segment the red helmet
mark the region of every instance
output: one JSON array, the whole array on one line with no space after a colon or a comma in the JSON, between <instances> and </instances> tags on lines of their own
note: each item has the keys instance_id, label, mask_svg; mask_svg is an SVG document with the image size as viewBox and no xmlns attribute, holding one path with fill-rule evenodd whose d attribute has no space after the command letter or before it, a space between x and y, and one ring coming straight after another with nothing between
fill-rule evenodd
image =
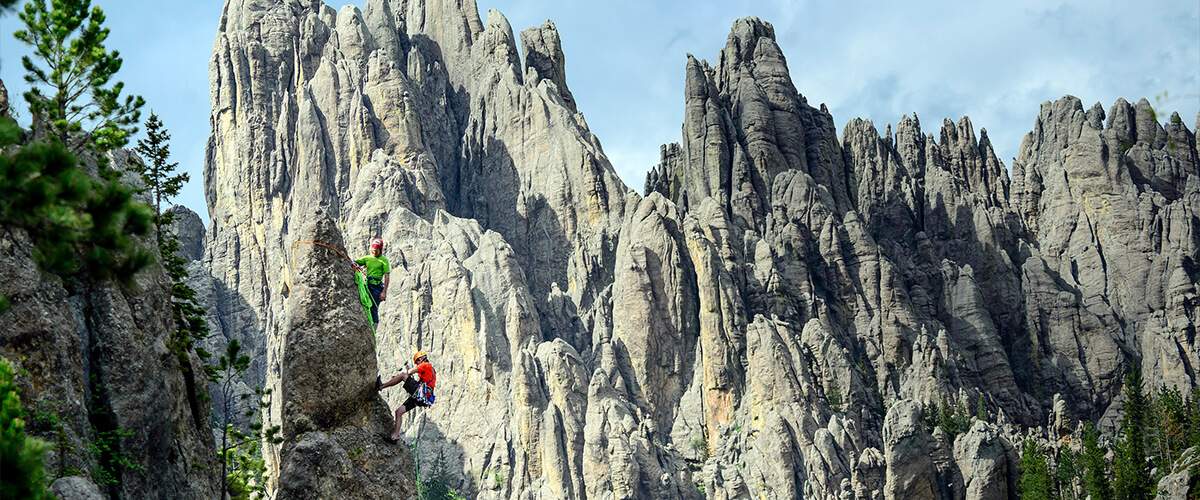
<instances>
[{"instance_id":1,"label":"red helmet","mask_svg":"<svg viewBox=\"0 0 1200 500\"><path fill-rule=\"evenodd\" d=\"M371 249L378 248L382 251L384 247L384 240L379 237L371 239L370 246Z\"/></svg>"}]
</instances>

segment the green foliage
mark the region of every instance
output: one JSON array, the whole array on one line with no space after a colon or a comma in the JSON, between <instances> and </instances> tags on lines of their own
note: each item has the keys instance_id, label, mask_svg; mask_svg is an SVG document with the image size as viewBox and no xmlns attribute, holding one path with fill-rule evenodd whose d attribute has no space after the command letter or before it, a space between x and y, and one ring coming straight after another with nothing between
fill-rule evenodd
<instances>
[{"instance_id":1,"label":"green foliage","mask_svg":"<svg viewBox=\"0 0 1200 500\"><path fill-rule=\"evenodd\" d=\"M1110 477L1104 448L1100 445L1098 429L1090 422L1085 424L1083 435L1083 451L1081 457L1083 472L1084 493L1094 500L1111 500L1113 496L1109 478Z\"/></svg>"},{"instance_id":2,"label":"green foliage","mask_svg":"<svg viewBox=\"0 0 1200 500\"><path fill-rule=\"evenodd\" d=\"M1163 387L1151 392L1145 391L1139 369L1134 368L1126 376L1123 391L1125 400L1111 467L1106 457L1109 450L1101 441L1099 430L1089 422L1084 425L1082 450L1077 459L1084 495L1094 500L1149 498L1154 492L1154 486L1162 476L1169 472L1188 447L1195 446L1200 435L1200 391L1186 397L1174 387Z\"/></svg>"},{"instance_id":3,"label":"green foliage","mask_svg":"<svg viewBox=\"0 0 1200 500\"><path fill-rule=\"evenodd\" d=\"M10 303L7 297L1 294L0 295L0 314L2 314L8 310L10 306Z\"/></svg>"},{"instance_id":4,"label":"green foliage","mask_svg":"<svg viewBox=\"0 0 1200 500\"><path fill-rule=\"evenodd\" d=\"M1075 494L1077 482L1080 476L1079 465L1079 454L1068 447L1061 447L1054 461L1053 472L1055 488L1059 493L1058 498L1063 499L1074 499L1078 496Z\"/></svg>"},{"instance_id":5,"label":"green foliage","mask_svg":"<svg viewBox=\"0 0 1200 500\"><path fill-rule=\"evenodd\" d=\"M208 376L211 381L217 383L228 383L235 380L242 375L249 368L250 360L248 355L241 354L239 340L233 339L227 344L225 353L220 356L217 363L208 367Z\"/></svg>"},{"instance_id":6,"label":"green foliage","mask_svg":"<svg viewBox=\"0 0 1200 500\"><path fill-rule=\"evenodd\" d=\"M40 435L54 435L53 445L59 459L58 468L55 478L67 476L66 455L74 450L67 437L66 428L60 416L56 412L38 409L34 411L30 419L30 430Z\"/></svg>"},{"instance_id":7,"label":"green foliage","mask_svg":"<svg viewBox=\"0 0 1200 500\"><path fill-rule=\"evenodd\" d=\"M170 134L156 114L152 113L145 123L147 137L138 141L136 151L142 160L130 162L127 168L141 178L144 186L142 191L149 194L152 200L155 218L156 237L161 248L164 240L162 228L169 225L174 217L172 213L163 214L163 204L178 195L180 190L189 179L189 175L185 173L175 174L179 163L170 161Z\"/></svg>"},{"instance_id":8,"label":"green foliage","mask_svg":"<svg viewBox=\"0 0 1200 500\"><path fill-rule=\"evenodd\" d=\"M186 284L188 276L187 261L178 255L180 246L176 235L163 231L163 226L169 226L173 220L173 213L163 213L162 207L178 195L181 188L189 179L188 173L174 174L179 164L170 160L170 134L156 114L152 113L145 123L147 137L138 141L136 151L142 160L129 163L128 169L140 177L143 184L141 192L148 193L153 201L153 217L156 239L166 272L172 281L172 306L177 329L168 341L170 349L180 357L181 363L187 363L186 354L194 350L196 343L209 335L205 310L197 301L195 291ZM201 350L196 353L204 360L209 354Z\"/></svg>"},{"instance_id":9,"label":"green foliage","mask_svg":"<svg viewBox=\"0 0 1200 500\"><path fill-rule=\"evenodd\" d=\"M43 458L47 446L39 440L26 436L25 430L24 411L14 382L13 371L7 360L0 358L0 498L26 498L31 499L54 498L45 491L45 478L43 468Z\"/></svg>"},{"instance_id":10,"label":"green foliage","mask_svg":"<svg viewBox=\"0 0 1200 500\"><path fill-rule=\"evenodd\" d=\"M1140 370L1135 367L1126 375L1124 389L1125 400L1113 468L1115 497L1120 500L1130 500L1148 498L1153 490L1151 482L1152 478L1146 451L1146 433L1147 419L1150 403L1144 390Z\"/></svg>"},{"instance_id":11,"label":"green foliage","mask_svg":"<svg viewBox=\"0 0 1200 500\"><path fill-rule=\"evenodd\" d=\"M507 475L503 468L498 466L490 470L489 476L492 482L492 490L499 490L503 487L507 480Z\"/></svg>"},{"instance_id":12,"label":"green foliage","mask_svg":"<svg viewBox=\"0 0 1200 500\"><path fill-rule=\"evenodd\" d=\"M417 475L417 499L422 500L465 500L465 497L450 486L454 481L454 477L449 470L446 463L444 452L440 451L431 467L430 472L426 477L422 478L418 468Z\"/></svg>"},{"instance_id":13,"label":"green foliage","mask_svg":"<svg viewBox=\"0 0 1200 500\"><path fill-rule=\"evenodd\" d=\"M109 84L122 63L118 53L105 50L104 42L108 35L102 11L87 0L53 0L48 7L45 0L29 0L18 16L25 25L13 35L31 46L33 55L21 58L30 90L25 94L35 124L49 140L22 144L24 133L10 117L0 119L0 224L25 229L35 245L34 258L41 268L65 277L83 273L94 278L128 280L152 260L135 239L147 232L152 218L148 208L132 199L132 191L107 171L97 180L76 166L76 154L85 153L103 167L107 152L126 144L129 136L135 130L142 98L121 97L122 83ZM17 3L12 0L0 0L0 14ZM1 298L0 313L9 306L7 298Z\"/></svg>"},{"instance_id":14,"label":"green foliage","mask_svg":"<svg viewBox=\"0 0 1200 500\"><path fill-rule=\"evenodd\" d=\"M25 27L14 32L14 37L30 46L33 55L22 57L22 64L26 72L25 79L32 87L24 95L35 123L48 129L44 130L76 154L89 153L103 166L105 153L126 145L131 135L136 132L143 100L140 96L122 95L124 83L112 81L123 63L118 51L110 51L104 46L110 32L104 25L106 18L100 7L91 7L91 0L50 0L29 0L18 15Z\"/></svg>"},{"instance_id":15,"label":"green foliage","mask_svg":"<svg viewBox=\"0 0 1200 500\"><path fill-rule=\"evenodd\" d=\"M983 393L979 393L976 404L975 413L975 418L981 421L987 422L989 419L986 402Z\"/></svg>"},{"instance_id":16,"label":"green foliage","mask_svg":"<svg viewBox=\"0 0 1200 500\"><path fill-rule=\"evenodd\" d=\"M1155 483L1170 470L1173 463L1179 459L1185 449L1191 445L1192 431L1189 427L1194 414L1200 413L1200 411L1188 410L1194 407L1194 401L1187 401L1179 390L1173 387L1161 387L1150 403L1150 420L1152 424L1147 430L1147 434L1150 438L1150 447L1154 455L1153 462L1157 473L1153 479Z\"/></svg>"},{"instance_id":17,"label":"green foliage","mask_svg":"<svg viewBox=\"0 0 1200 500\"><path fill-rule=\"evenodd\" d=\"M208 359L209 353L197 348L195 344L211 335L206 317L207 311L200 305L195 291L187 283L188 273L186 260L179 256L179 242L173 234L168 233L163 235L160 251L165 270L172 282L171 294L173 315L175 320L176 329L168 340L168 347L179 357L181 363L187 362L187 353L194 350L201 359Z\"/></svg>"},{"instance_id":18,"label":"green foliage","mask_svg":"<svg viewBox=\"0 0 1200 500\"><path fill-rule=\"evenodd\" d=\"M206 366L206 375L210 381L220 385L223 412L222 425L223 430L218 455L222 462L221 489L234 498L266 498L264 475L266 471L261 452L262 441L274 444L282 443L279 426L265 427L261 421L261 411L270 405L271 391L258 388L254 394L235 394L235 384L242 379L250 365L250 357L241 353L239 342L235 338L227 344L225 353L220 356L215 364ZM234 423L234 417L240 414L250 419L250 424L243 429Z\"/></svg>"},{"instance_id":19,"label":"green foliage","mask_svg":"<svg viewBox=\"0 0 1200 500\"><path fill-rule=\"evenodd\" d=\"M198 303L195 291L187 284L187 261L179 255L180 244L176 235L163 229L173 221L173 213L163 213L162 207L176 196L188 178L187 174L175 174L178 164L170 161L170 135L156 114L152 113L146 123L147 137L138 141L136 151L142 158L129 163L126 168L141 179L140 193L148 194L152 201L152 217L156 241L165 271L171 279L171 304L175 327L167 341L168 348L174 355L188 383L189 400L198 426L203 425L199 417L200 409L208 399L207 393L197 387L190 356L194 351L201 360L207 360L211 355L197 346L198 342L208 337L210 333L206 318L206 310Z\"/></svg>"},{"instance_id":20,"label":"green foliage","mask_svg":"<svg viewBox=\"0 0 1200 500\"><path fill-rule=\"evenodd\" d=\"M697 433L689 440L689 445L694 452L699 455L702 461L707 461L708 457L708 448L707 441L702 433Z\"/></svg>"},{"instance_id":21,"label":"green foliage","mask_svg":"<svg viewBox=\"0 0 1200 500\"><path fill-rule=\"evenodd\" d=\"M970 416L966 408L960 405L956 401L949 404L944 404L939 406L939 426L952 438L966 431L970 428Z\"/></svg>"},{"instance_id":22,"label":"green foliage","mask_svg":"<svg viewBox=\"0 0 1200 500\"><path fill-rule=\"evenodd\" d=\"M1193 389L1186 406L1189 410L1188 419L1188 427L1187 434L1188 446L1195 446L1200 447L1200 386Z\"/></svg>"},{"instance_id":23,"label":"green foliage","mask_svg":"<svg viewBox=\"0 0 1200 500\"><path fill-rule=\"evenodd\" d=\"M259 441L251 439L244 441L241 445L230 448L227 452L225 458L227 463L228 473L226 477L227 484L226 489L231 499L238 500L246 500L266 498L266 468Z\"/></svg>"},{"instance_id":24,"label":"green foliage","mask_svg":"<svg viewBox=\"0 0 1200 500\"><path fill-rule=\"evenodd\" d=\"M1200 443L1200 388L1185 398L1176 388L1164 387L1149 393L1143 389L1139 373L1136 369L1127 375L1124 388L1125 402L1112 465L1108 461L1109 447L1101 441L1100 431L1089 421L1083 426L1082 449L1078 453L1068 448L1061 449L1050 466L1054 482L1053 489L1058 491L1060 498L1089 498L1093 500L1150 498L1159 479L1175 467L1186 449ZM1021 473L1023 485L1027 473L1023 464ZM1031 484L1040 484L1040 479L1030 477Z\"/></svg>"},{"instance_id":25,"label":"green foliage","mask_svg":"<svg viewBox=\"0 0 1200 500\"><path fill-rule=\"evenodd\" d=\"M129 279L152 260L134 237L148 233L152 217L148 207L132 199L132 190L116 180L95 179L77 167L74 156L60 145L52 143L34 143L16 147L21 141L21 131L11 119L1 118L0 126L0 171L0 224L24 228L35 244L34 257L40 267L63 276L81 273L101 279Z\"/></svg>"},{"instance_id":26,"label":"green foliage","mask_svg":"<svg viewBox=\"0 0 1200 500\"><path fill-rule=\"evenodd\" d=\"M145 467L134 461L134 457L124 452L121 446L121 441L133 436L133 431L121 428L117 428L106 431L98 431L95 438L88 446L88 451L96 458L97 466L93 468L91 476L94 482L101 487L119 485L121 475L126 472L143 472Z\"/></svg>"},{"instance_id":27,"label":"green foliage","mask_svg":"<svg viewBox=\"0 0 1200 500\"><path fill-rule=\"evenodd\" d=\"M1022 447L1019 467L1020 471L1020 478L1018 486L1019 492L1019 497L1025 500L1049 500L1053 498L1053 481L1045 450L1033 438L1027 438Z\"/></svg>"},{"instance_id":28,"label":"green foliage","mask_svg":"<svg viewBox=\"0 0 1200 500\"><path fill-rule=\"evenodd\" d=\"M841 393L837 386L832 384L825 392L827 402L831 410L835 412L839 412L844 411L844 406L843 408L844 401Z\"/></svg>"},{"instance_id":29,"label":"green foliage","mask_svg":"<svg viewBox=\"0 0 1200 500\"><path fill-rule=\"evenodd\" d=\"M928 432L932 432L939 427L952 439L958 435L969 430L971 423L971 414L968 405L960 404L952 399L949 403L941 402L935 404L926 402L922 407L922 419ZM981 412L977 406L976 413Z\"/></svg>"}]
</instances>

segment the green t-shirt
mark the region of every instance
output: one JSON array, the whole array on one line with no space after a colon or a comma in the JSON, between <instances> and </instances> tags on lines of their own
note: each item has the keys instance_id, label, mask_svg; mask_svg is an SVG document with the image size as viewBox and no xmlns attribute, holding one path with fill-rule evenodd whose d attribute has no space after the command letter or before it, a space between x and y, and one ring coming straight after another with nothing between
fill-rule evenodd
<instances>
[{"instance_id":1,"label":"green t-shirt","mask_svg":"<svg viewBox=\"0 0 1200 500\"><path fill-rule=\"evenodd\" d=\"M384 275L390 272L390 264L386 257L382 255L378 257L370 255L359 258L354 262L367 268L366 274L369 282L377 282L381 281Z\"/></svg>"}]
</instances>

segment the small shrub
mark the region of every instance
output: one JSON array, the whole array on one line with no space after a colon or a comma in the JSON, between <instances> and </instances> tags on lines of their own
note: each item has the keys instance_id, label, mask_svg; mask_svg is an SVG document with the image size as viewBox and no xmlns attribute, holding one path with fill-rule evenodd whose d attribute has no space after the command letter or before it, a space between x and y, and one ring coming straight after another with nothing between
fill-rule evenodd
<instances>
[{"instance_id":1,"label":"small shrub","mask_svg":"<svg viewBox=\"0 0 1200 500\"><path fill-rule=\"evenodd\" d=\"M843 405L844 403L842 395L837 386L832 386L826 390L826 399L831 410L841 413L844 410Z\"/></svg>"},{"instance_id":2,"label":"small shrub","mask_svg":"<svg viewBox=\"0 0 1200 500\"><path fill-rule=\"evenodd\" d=\"M708 458L708 449L707 442L703 435L698 433L694 435L689 442L689 446L696 454L700 456L702 461L706 461Z\"/></svg>"},{"instance_id":3,"label":"small shrub","mask_svg":"<svg viewBox=\"0 0 1200 500\"><path fill-rule=\"evenodd\" d=\"M133 436L133 432L123 428L117 428L112 430L97 432L96 437L88 446L88 450L96 459L97 465L92 472L92 478L97 485L104 486L114 486L120 483L121 475L127 472L139 473L144 471L144 466L134 461L134 457L124 452L121 447L121 441Z\"/></svg>"},{"instance_id":4,"label":"small shrub","mask_svg":"<svg viewBox=\"0 0 1200 500\"><path fill-rule=\"evenodd\" d=\"M43 465L43 457L47 448L46 444L36 438L28 437L25 432L24 413L14 380L12 369L7 360L0 358L0 463L3 467L0 471L0 498L26 498L31 499L54 498L46 492Z\"/></svg>"},{"instance_id":5,"label":"small shrub","mask_svg":"<svg viewBox=\"0 0 1200 500\"><path fill-rule=\"evenodd\" d=\"M492 490L498 490L502 489L507 480L507 475L502 467L496 467L489 473L492 483Z\"/></svg>"}]
</instances>

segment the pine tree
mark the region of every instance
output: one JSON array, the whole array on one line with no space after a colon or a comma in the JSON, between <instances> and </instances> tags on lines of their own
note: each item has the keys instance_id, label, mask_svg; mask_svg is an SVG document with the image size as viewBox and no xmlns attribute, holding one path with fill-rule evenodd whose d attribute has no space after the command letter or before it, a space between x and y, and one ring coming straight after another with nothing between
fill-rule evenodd
<instances>
[{"instance_id":1,"label":"pine tree","mask_svg":"<svg viewBox=\"0 0 1200 500\"><path fill-rule=\"evenodd\" d=\"M1187 402L1188 413L1187 420L1187 436L1188 446L1195 446L1200 447L1200 387L1195 387L1192 391Z\"/></svg>"},{"instance_id":2,"label":"pine tree","mask_svg":"<svg viewBox=\"0 0 1200 500\"><path fill-rule=\"evenodd\" d=\"M40 499L53 497L46 492L43 459L47 446L41 441L26 435L25 430L24 411L14 382L12 368L7 361L0 357L0 498Z\"/></svg>"},{"instance_id":3,"label":"pine tree","mask_svg":"<svg viewBox=\"0 0 1200 500\"><path fill-rule=\"evenodd\" d=\"M981 421L988 422L988 415L986 403L983 393L981 392L978 396L976 404L975 418Z\"/></svg>"},{"instance_id":4,"label":"pine tree","mask_svg":"<svg viewBox=\"0 0 1200 500\"><path fill-rule=\"evenodd\" d=\"M187 173L175 174L178 163L170 161L170 134L156 114L152 113L146 122L146 138L138 141L136 151L141 158L130 163L126 169L140 177L142 184L140 192L149 194L152 203L153 217L156 240L165 271L172 280L171 299L176 328L168 340L168 348L176 355L178 363L186 378L192 399L199 398L194 395L200 392L196 387L190 355L194 351L201 360L207 360L210 354L197 347L197 342L209 336L205 309L197 303L196 293L187 283L188 273L186 260L178 255L180 245L176 235L163 229L169 227L174 218L172 212L163 212L163 206L171 202L189 178ZM199 407L200 401L190 401L194 406Z\"/></svg>"},{"instance_id":5,"label":"pine tree","mask_svg":"<svg viewBox=\"0 0 1200 500\"><path fill-rule=\"evenodd\" d=\"M1188 426L1189 415L1183 395L1179 390L1173 387L1161 387L1151 402L1152 417L1151 422L1153 460L1156 472L1155 482L1171 470L1173 464L1189 445Z\"/></svg>"},{"instance_id":6,"label":"pine tree","mask_svg":"<svg viewBox=\"0 0 1200 500\"><path fill-rule=\"evenodd\" d=\"M150 195L155 216L156 235L159 246L163 246L162 227L171 225L173 213L163 213L164 203L170 203L171 199L178 195L182 187L189 179L189 175L185 173L175 174L179 163L170 161L170 134L156 114L152 112L146 122L146 138L139 140L135 150L141 158L130 163L127 169L139 175L143 182L143 191Z\"/></svg>"},{"instance_id":7,"label":"pine tree","mask_svg":"<svg viewBox=\"0 0 1200 500\"><path fill-rule=\"evenodd\" d=\"M239 498L264 497L266 492L263 478L266 471L261 455L261 441L279 445L282 441L279 426L265 427L258 416L270 404L271 390L256 389L254 394L236 394L236 384L243 379L250 364L250 357L241 353L239 343L235 338L227 344L225 353L220 356L216 364L207 367L208 377L211 383L217 384L220 390L220 402L223 413L221 418L222 432L218 453L222 461L221 480L222 497ZM252 423L245 429L239 427L234 420L239 414L250 419ZM253 396L255 404L248 404Z\"/></svg>"},{"instance_id":8,"label":"pine tree","mask_svg":"<svg viewBox=\"0 0 1200 500\"><path fill-rule=\"evenodd\" d=\"M1063 499L1076 499L1076 486L1079 475L1079 454L1068 447L1062 447L1059 451L1054 464L1055 489L1059 492L1058 498Z\"/></svg>"},{"instance_id":9,"label":"pine tree","mask_svg":"<svg viewBox=\"0 0 1200 500\"><path fill-rule=\"evenodd\" d=\"M1053 481L1046 453L1034 438L1027 438L1022 445L1021 457L1019 466L1020 474L1018 488L1020 497L1024 500L1049 500L1053 498Z\"/></svg>"},{"instance_id":10,"label":"pine tree","mask_svg":"<svg viewBox=\"0 0 1200 500\"><path fill-rule=\"evenodd\" d=\"M118 181L108 169L99 181L78 167L76 153L84 153L102 165L106 152L125 144L129 133L135 130L141 98L121 97L122 83L109 83L122 64L119 55L104 48L104 42L108 35L102 11L85 0L53 0L49 7L45 0L29 0L18 15L25 26L13 36L31 46L34 55L21 58L31 90L25 94L37 128L33 136L47 138L26 143L23 132L9 117L0 118L0 220L0 224L24 229L35 244L34 255L39 266L64 276L82 274L99 279L118 278L126 281L152 260L135 238L148 232L151 217L148 208L132 199L133 191Z\"/></svg>"},{"instance_id":11,"label":"pine tree","mask_svg":"<svg viewBox=\"0 0 1200 500\"><path fill-rule=\"evenodd\" d=\"M943 402L939 404L937 425L952 439L959 434L968 431L971 425L970 416L967 409L952 399L949 404Z\"/></svg>"},{"instance_id":12,"label":"pine tree","mask_svg":"<svg viewBox=\"0 0 1200 500\"><path fill-rule=\"evenodd\" d=\"M1084 471L1084 492L1093 500L1111 500L1113 496L1109 478L1108 466L1104 451L1099 442L1099 431L1091 422L1085 424L1083 435L1083 450L1081 458Z\"/></svg>"},{"instance_id":13,"label":"pine tree","mask_svg":"<svg viewBox=\"0 0 1200 500\"><path fill-rule=\"evenodd\" d=\"M418 470L417 486L418 490L417 497L421 500L460 500L466 498L450 486L455 482L455 476L448 465L445 457L444 450L439 450L427 476L423 478L420 477L420 471Z\"/></svg>"},{"instance_id":14,"label":"pine tree","mask_svg":"<svg viewBox=\"0 0 1200 500\"><path fill-rule=\"evenodd\" d=\"M0 224L24 229L33 241L35 261L44 269L51 269L62 277L81 273L101 279L113 278L128 279L151 261L150 254L144 251L135 238L148 232L152 217L147 206L133 200L131 189L113 179L101 180L95 179L79 168L73 155L59 144L42 142L21 145L22 131L10 118L0 118L0 175Z\"/></svg>"},{"instance_id":15,"label":"pine tree","mask_svg":"<svg viewBox=\"0 0 1200 500\"><path fill-rule=\"evenodd\" d=\"M1124 412L1119 431L1120 435L1116 450L1116 457L1114 463L1115 495L1118 500L1139 500L1150 497L1152 491L1151 480L1151 472L1147 462L1145 429L1146 430L1149 402L1143 389L1140 369L1135 367L1127 374L1123 391L1125 396Z\"/></svg>"},{"instance_id":16,"label":"pine tree","mask_svg":"<svg viewBox=\"0 0 1200 500\"><path fill-rule=\"evenodd\" d=\"M91 6L91 0L52 0L48 6L46 0L29 0L18 15L25 26L14 33L14 37L32 47L32 56L22 56L22 64L26 72L25 79L32 88L24 94L36 128L47 127L37 131L54 137L75 154L93 157L98 164L105 165L105 153L127 145L130 136L136 132L143 100L140 96L123 95L124 83L112 81L124 62L117 51L110 51L104 46L110 31L104 25L106 18L101 8Z\"/></svg>"}]
</instances>

